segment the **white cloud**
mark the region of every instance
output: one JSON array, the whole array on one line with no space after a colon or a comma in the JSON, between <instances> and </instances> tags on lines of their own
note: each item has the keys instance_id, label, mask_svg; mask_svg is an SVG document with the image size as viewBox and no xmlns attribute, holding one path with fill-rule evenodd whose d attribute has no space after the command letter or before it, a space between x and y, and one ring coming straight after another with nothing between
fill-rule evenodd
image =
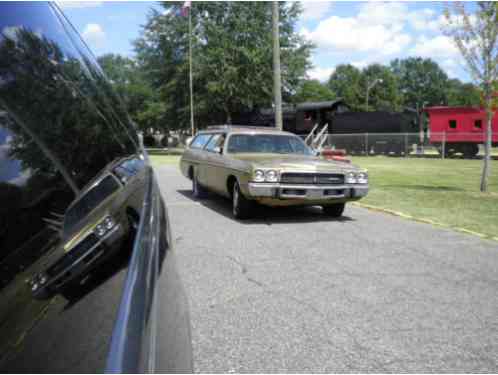
<instances>
[{"instance_id":1,"label":"white cloud","mask_svg":"<svg viewBox=\"0 0 498 375\"><path fill-rule=\"evenodd\" d=\"M57 1L57 3L61 8L65 9L86 8L96 7L101 6L103 2L101 1Z\"/></svg>"},{"instance_id":2,"label":"white cloud","mask_svg":"<svg viewBox=\"0 0 498 375\"><path fill-rule=\"evenodd\" d=\"M450 38L443 35L439 35L433 38L428 38L424 36L419 37L414 47L411 48L409 52L412 55L424 57L437 58L443 58L456 57L459 53L458 49Z\"/></svg>"},{"instance_id":3,"label":"white cloud","mask_svg":"<svg viewBox=\"0 0 498 375\"><path fill-rule=\"evenodd\" d=\"M363 4L360 8L358 16L358 20L363 24L372 26L373 25L381 25L393 29L402 29L405 22L409 14L408 7L403 3L397 3L389 2L385 3L375 2L369 2Z\"/></svg>"},{"instance_id":4,"label":"white cloud","mask_svg":"<svg viewBox=\"0 0 498 375\"><path fill-rule=\"evenodd\" d=\"M301 3L303 7L303 12L301 16L302 20L305 21L317 20L322 19L331 8L332 8L333 4L332 2L318 1L302 1Z\"/></svg>"},{"instance_id":5,"label":"white cloud","mask_svg":"<svg viewBox=\"0 0 498 375\"><path fill-rule=\"evenodd\" d=\"M309 69L307 73L310 79L315 79L320 81L321 82L327 81L335 70L335 68L330 68L314 67L313 69Z\"/></svg>"},{"instance_id":6,"label":"white cloud","mask_svg":"<svg viewBox=\"0 0 498 375\"><path fill-rule=\"evenodd\" d=\"M83 31L82 35L85 40L91 47L96 48L102 47L105 43L106 35L102 28L99 24L91 23L86 25Z\"/></svg>"},{"instance_id":7,"label":"white cloud","mask_svg":"<svg viewBox=\"0 0 498 375\"><path fill-rule=\"evenodd\" d=\"M332 16L320 21L315 29L309 30L304 27L301 31L302 35L316 44L319 49L348 52L373 52L383 55L393 55L401 52L411 43L412 37L403 30L410 14L406 5L402 3L375 3L362 4L357 15L353 17L346 17Z\"/></svg>"}]
</instances>

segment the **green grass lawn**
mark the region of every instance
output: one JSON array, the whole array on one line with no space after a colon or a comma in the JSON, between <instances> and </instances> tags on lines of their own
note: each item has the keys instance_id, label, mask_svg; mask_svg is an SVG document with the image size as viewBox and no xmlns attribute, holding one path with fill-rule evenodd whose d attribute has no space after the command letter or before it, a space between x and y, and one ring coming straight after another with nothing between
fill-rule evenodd
<instances>
[{"instance_id":1,"label":"green grass lawn","mask_svg":"<svg viewBox=\"0 0 498 375\"><path fill-rule=\"evenodd\" d=\"M149 157L153 166L168 165L174 164L178 165L179 163L180 156L176 155L160 155L150 154L149 152Z\"/></svg>"},{"instance_id":2,"label":"green grass lawn","mask_svg":"<svg viewBox=\"0 0 498 375\"><path fill-rule=\"evenodd\" d=\"M489 193L480 193L479 188L482 160L406 158L378 157L353 157L354 163L369 170L370 182L371 189L368 196L360 202L373 206L403 213L419 219L426 219L446 225L465 229L498 238L498 161L492 161L491 172L489 183Z\"/></svg>"},{"instance_id":3,"label":"green grass lawn","mask_svg":"<svg viewBox=\"0 0 498 375\"><path fill-rule=\"evenodd\" d=\"M370 182L370 190L369 195L359 202L372 206L395 211L421 219L428 220L453 227L461 228L498 238L498 160L492 160L489 188L490 192L485 194L479 192L479 188L482 160L411 158L401 158L376 156L374 157L353 157L354 163L369 170ZM178 164L180 156L174 155L149 155L154 166Z\"/></svg>"}]
</instances>

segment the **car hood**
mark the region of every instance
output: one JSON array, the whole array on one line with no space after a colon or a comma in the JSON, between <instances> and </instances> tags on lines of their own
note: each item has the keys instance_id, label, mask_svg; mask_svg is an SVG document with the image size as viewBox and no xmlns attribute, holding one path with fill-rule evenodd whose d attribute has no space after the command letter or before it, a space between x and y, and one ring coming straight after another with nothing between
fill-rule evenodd
<instances>
[{"instance_id":1,"label":"car hood","mask_svg":"<svg viewBox=\"0 0 498 375\"><path fill-rule=\"evenodd\" d=\"M264 154L239 154L233 157L237 159L246 161L250 163L254 169L261 168L272 168L280 170L311 172L321 172L325 173L332 172L343 172L360 170L357 166L347 163L324 159L316 156L296 155Z\"/></svg>"}]
</instances>

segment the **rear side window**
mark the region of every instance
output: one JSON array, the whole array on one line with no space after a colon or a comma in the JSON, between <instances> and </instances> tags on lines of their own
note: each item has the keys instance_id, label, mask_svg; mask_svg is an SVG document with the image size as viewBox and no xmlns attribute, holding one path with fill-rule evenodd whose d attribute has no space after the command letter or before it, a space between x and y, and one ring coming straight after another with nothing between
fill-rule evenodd
<instances>
[{"instance_id":1,"label":"rear side window","mask_svg":"<svg viewBox=\"0 0 498 375\"><path fill-rule=\"evenodd\" d=\"M202 149L207 143L211 137L211 134L200 134L194 138L190 145L190 148L197 149Z\"/></svg>"},{"instance_id":2,"label":"rear side window","mask_svg":"<svg viewBox=\"0 0 498 375\"><path fill-rule=\"evenodd\" d=\"M206 150L209 151L215 151L213 150L217 147L222 147L224 142L224 135L222 134L215 134L210 140L206 147Z\"/></svg>"}]
</instances>

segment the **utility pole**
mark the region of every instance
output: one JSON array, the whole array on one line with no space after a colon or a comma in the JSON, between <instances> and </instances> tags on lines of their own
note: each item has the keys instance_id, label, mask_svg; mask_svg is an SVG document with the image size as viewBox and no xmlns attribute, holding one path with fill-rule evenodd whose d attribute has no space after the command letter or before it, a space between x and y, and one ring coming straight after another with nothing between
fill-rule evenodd
<instances>
[{"instance_id":1,"label":"utility pole","mask_svg":"<svg viewBox=\"0 0 498 375\"><path fill-rule=\"evenodd\" d=\"M280 60L279 30L279 12L278 1L272 1L272 23L273 45L273 64L274 86L274 94L275 116L275 125L278 130L283 130L282 113L281 79Z\"/></svg>"},{"instance_id":2,"label":"utility pole","mask_svg":"<svg viewBox=\"0 0 498 375\"><path fill-rule=\"evenodd\" d=\"M195 136L194 118L193 95L193 88L192 65L192 25L191 16L192 10L190 1L184 3L188 9L188 13L189 21L188 19L189 27L189 72L190 106L190 112L191 132L191 136Z\"/></svg>"}]
</instances>

